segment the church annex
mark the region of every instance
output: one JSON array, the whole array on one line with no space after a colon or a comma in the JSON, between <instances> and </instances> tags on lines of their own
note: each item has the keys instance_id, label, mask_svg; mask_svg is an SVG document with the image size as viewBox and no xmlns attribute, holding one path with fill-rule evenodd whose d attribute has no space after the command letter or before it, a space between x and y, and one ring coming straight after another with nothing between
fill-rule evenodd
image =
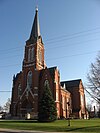
<instances>
[{"instance_id":1,"label":"church annex","mask_svg":"<svg viewBox=\"0 0 100 133\"><path fill-rule=\"evenodd\" d=\"M46 65L44 55L44 46L40 32L39 22L38 17L38 9L36 9L34 20L32 27L31 33L29 38L26 42L25 48L24 57L22 65L22 70L13 77L12 95L11 102L11 116L13 117L34 119L38 119L38 103L42 95L44 87L45 84L49 84L52 94L56 104L57 113L57 117L60 118L67 118L71 117L80 118L85 118L86 116L86 106L84 90L83 84L81 79L74 80L61 82L60 79L60 74L58 69L56 66L49 68Z\"/></svg>"}]
</instances>

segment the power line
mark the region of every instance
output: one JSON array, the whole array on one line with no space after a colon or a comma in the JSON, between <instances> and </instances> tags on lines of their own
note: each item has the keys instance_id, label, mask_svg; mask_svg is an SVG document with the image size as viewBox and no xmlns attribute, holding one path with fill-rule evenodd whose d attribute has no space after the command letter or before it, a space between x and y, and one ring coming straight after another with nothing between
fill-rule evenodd
<instances>
[{"instance_id":1,"label":"power line","mask_svg":"<svg viewBox=\"0 0 100 133\"><path fill-rule=\"evenodd\" d=\"M22 47L14 47L16 48L4 49L0 50L0 53L7 51L5 52L9 51L7 52L12 51L20 51L18 50L24 48Z\"/></svg>"},{"instance_id":2,"label":"power line","mask_svg":"<svg viewBox=\"0 0 100 133\"><path fill-rule=\"evenodd\" d=\"M55 42L57 42L55 43L67 40L72 40L70 39L76 38L84 35L79 35L81 36L76 36L63 39L60 39L60 37L57 41L51 41L46 44L51 44L51 42L53 46ZM87 34L83 36L89 35ZM95 34L98 33L97 31ZM99 33L100 33L100 32L99 31ZM89 34L90 34L90 33L89 32Z\"/></svg>"},{"instance_id":3,"label":"power line","mask_svg":"<svg viewBox=\"0 0 100 133\"><path fill-rule=\"evenodd\" d=\"M11 91L0 91L0 93L9 93L13 91Z\"/></svg>"},{"instance_id":4,"label":"power line","mask_svg":"<svg viewBox=\"0 0 100 133\"><path fill-rule=\"evenodd\" d=\"M50 50L55 48L59 48L71 46L73 45L74 46L79 44L86 43L92 41L100 40L100 38L94 38L96 39L92 39L85 41L74 43L69 44L71 45L67 44L69 45L56 45L58 46L54 45L54 47L51 47L45 49ZM7 59L10 58L10 59L14 57L15 56L20 56L19 53L18 55L14 55L9 57L9 56L6 57ZM6 53L2 53L5 54L10 54L8 52ZM14 51L13 51L14 53L16 52ZM17 51L19 52L18 49ZM10 53L12 53L11 51Z\"/></svg>"},{"instance_id":5,"label":"power line","mask_svg":"<svg viewBox=\"0 0 100 133\"><path fill-rule=\"evenodd\" d=\"M15 55L5 57L4 61L5 60L8 59L6 60L11 59L17 57L19 57L23 54L20 55L21 54ZM0 58L1 60L2 58L3 57Z\"/></svg>"},{"instance_id":6,"label":"power line","mask_svg":"<svg viewBox=\"0 0 100 133\"><path fill-rule=\"evenodd\" d=\"M68 46L66 47L74 45L72 46L74 46L85 43L92 41L100 40L100 36L99 38L91 39L84 41L80 42L72 43L69 45L70 44L64 45L58 45L58 43L56 47L54 44L54 47L45 48L48 50L56 48L60 48ZM60 42L60 44L61 44L61 43Z\"/></svg>"},{"instance_id":7,"label":"power line","mask_svg":"<svg viewBox=\"0 0 100 133\"><path fill-rule=\"evenodd\" d=\"M79 56L87 54L91 54L91 52L90 52L86 53L78 54L68 56L64 56L50 59L45 59L48 60L55 60L63 58L67 58L65 57L69 58L67 57ZM85 31L77 32L69 35L69 36L78 34L82 34L83 33L92 31L100 29L100 27L98 28L96 28ZM16 52L13 50L20 51L17 49L22 49L19 47L14 48L8 49L8 51L12 50L13 51L9 53L15 52L14 53ZM88 40L84 42L79 42L75 44L77 44L89 42L89 41L93 41L99 39L100 39L100 38L98 38L94 39ZM59 45L57 45L56 47L52 47L51 49L65 47L69 45L57 46ZM9 64L11 65L1 66L0 67L4 67L15 66L19 64ZM10 57L10 59L14 57L15 56L20 56L19 55L15 55L8 57L7 55L7 59L9 59ZM9 54L7 52L4 54ZM1 52L4 50L0 50ZM52 38L51 42L53 40ZM50 50L50 48L47 49ZM94 52L94 51L92 52L93 54ZM74 43L72 43L74 44L76 43ZM89 34L90 34L90 33L89 32ZM93 33L92 32L92 34L93 34ZM67 34L67 36L68 36L68 35ZM57 37L56 36L56 38L57 38ZM63 39L63 41L64 41L64 40ZM71 44L70 43L70 45L71 45ZM55 46L55 45L54 44L54 46ZM6 48L6 50L7 50L7 49ZM96 52L97 51L95 51L95 52Z\"/></svg>"},{"instance_id":8,"label":"power line","mask_svg":"<svg viewBox=\"0 0 100 133\"><path fill-rule=\"evenodd\" d=\"M9 65L0 66L1 68L8 67L17 66L21 64L7 64Z\"/></svg>"},{"instance_id":9,"label":"power line","mask_svg":"<svg viewBox=\"0 0 100 133\"><path fill-rule=\"evenodd\" d=\"M100 103L100 101L97 97L93 95L85 88L86 91L96 102Z\"/></svg>"},{"instance_id":10,"label":"power line","mask_svg":"<svg viewBox=\"0 0 100 133\"><path fill-rule=\"evenodd\" d=\"M91 52L83 53L79 54L69 55L70 56L65 56L54 58L49 59L49 58L45 60L57 60L62 58L66 58L71 57L80 56L90 54L98 52L99 51L93 51Z\"/></svg>"},{"instance_id":11,"label":"power line","mask_svg":"<svg viewBox=\"0 0 100 133\"><path fill-rule=\"evenodd\" d=\"M56 37L54 38L47 39L46 41L57 39L65 36L71 36L84 33L87 32L96 31L94 30L99 30L100 28L100 27L96 27L96 28L86 30L78 32L77 32L70 34L65 35Z\"/></svg>"},{"instance_id":12,"label":"power line","mask_svg":"<svg viewBox=\"0 0 100 133\"><path fill-rule=\"evenodd\" d=\"M48 59L50 58L46 59L46 61L51 60L57 60L63 58L75 57L85 55L95 53L99 51L93 51L91 52L83 53L79 54L69 55L70 56L65 56L54 58ZM22 64L7 64L9 65L0 66L0 68L4 68L9 67L21 65Z\"/></svg>"},{"instance_id":13,"label":"power line","mask_svg":"<svg viewBox=\"0 0 100 133\"><path fill-rule=\"evenodd\" d=\"M58 41L63 41L67 39L68 41L69 39L73 39L73 38L79 37L79 35L87 32L90 32L95 30L99 30L100 29L100 27L94 28L94 29L89 29L90 30L80 31L80 32L76 32L77 33L69 34L69 35L62 35L62 36L58 36L59 37L52 38L47 40L47 39L45 43L48 43L49 42L50 43L50 41L53 41L57 39L57 41L56 42L58 42ZM21 49L22 47L15 47L15 48L14 47L13 48L9 48L9 49L2 49L2 50L0 50L0 52L3 52L3 51L13 51L13 50ZM96 34L96 33L100 33L100 31L96 32L85 34L85 36L90 34ZM66 39L58 40L62 38L69 37L69 36L72 36L71 38L66 38ZM78 36L75 36L75 35L78 35ZM84 36L84 35L81 35L81 36ZM51 42L52 44L53 42ZM74 36L74 37L73 36ZM54 43L55 43L55 42Z\"/></svg>"},{"instance_id":14,"label":"power line","mask_svg":"<svg viewBox=\"0 0 100 133\"><path fill-rule=\"evenodd\" d=\"M100 29L100 28L97 28L93 30L87 30L88 31L76 32L77 33L69 34L69 35L58 36L60 36L46 40L46 42L50 42L53 41L57 39L57 40L62 38L66 38L66 39L72 39L72 38L80 37L80 36L86 36L91 34L97 34L97 33L100 33L100 31L97 32L90 32L90 31L94 31L94 30ZM82 33L89 32L91 33L83 34L83 35L81 35ZM71 37L71 36L73 36ZM67 38L66 37L67 37ZM68 38L69 37L69 38Z\"/></svg>"}]
</instances>

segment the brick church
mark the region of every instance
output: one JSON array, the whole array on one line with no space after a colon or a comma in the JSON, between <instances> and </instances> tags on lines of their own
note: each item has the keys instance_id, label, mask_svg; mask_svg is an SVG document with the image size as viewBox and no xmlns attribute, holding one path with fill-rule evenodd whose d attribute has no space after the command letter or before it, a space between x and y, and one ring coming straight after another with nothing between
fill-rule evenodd
<instances>
[{"instance_id":1,"label":"brick church","mask_svg":"<svg viewBox=\"0 0 100 133\"><path fill-rule=\"evenodd\" d=\"M25 48L24 57L22 65L22 70L13 77L12 95L11 102L11 109L10 109L12 118L13 117L22 118L37 119L38 117L38 103L42 95L45 84L49 84L50 90L51 88L52 95L56 103L57 115L58 118L67 118L71 117L80 118L85 118L86 116L86 106L84 90L83 84L81 79L60 82L60 74L58 68L56 67L57 66L48 68L46 65L44 55L44 46L40 32L39 22L38 17L38 9L36 9L34 20L32 27L32 28L29 39L26 42Z\"/></svg>"}]
</instances>

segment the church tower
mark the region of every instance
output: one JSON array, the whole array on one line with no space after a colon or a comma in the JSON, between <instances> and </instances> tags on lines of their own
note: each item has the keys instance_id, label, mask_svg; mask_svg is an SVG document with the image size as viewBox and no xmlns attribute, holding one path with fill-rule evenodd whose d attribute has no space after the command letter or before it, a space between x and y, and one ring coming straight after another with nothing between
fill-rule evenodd
<instances>
[{"instance_id":1,"label":"church tower","mask_svg":"<svg viewBox=\"0 0 100 133\"><path fill-rule=\"evenodd\" d=\"M28 114L32 115L32 118L37 118L38 114L38 101L39 85L40 71L45 69L44 58L44 45L42 41L42 36L41 38L39 23L38 14L38 10L36 7L36 10L34 20L32 27L31 33L29 38L26 42L24 56L22 68L22 71L15 76L14 75L13 82L12 95L11 108L11 112L12 116L26 117L26 114Z\"/></svg>"},{"instance_id":2,"label":"church tower","mask_svg":"<svg viewBox=\"0 0 100 133\"><path fill-rule=\"evenodd\" d=\"M39 23L38 14L38 10L36 7L36 10L34 20L32 27L31 33L29 38L26 42L25 49L24 57L22 69L22 83L23 93L21 97L20 96L21 105L20 109L22 110L22 114L27 114L27 113L31 114L33 118L37 118L38 114L38 103L39 83L39 79L40 71L45 68L44 61L44 45L42 41L42 36L41 38ZM24 107L25 109L25 113L23 113Z\"/></svg>"},{"instance_id":3,"label":"church tower","mask_svg":"<svg viewBox=\"0 0 100 133\"><path fill-rule=\"evenodd\" d=\"M31 33L29 39L26 41L25 52L23 63L23 69L26 69L28 67L32 67L37 70L40 70L44 68L45 67L44 62L44 46L42 40L41 34L40 33L40 29L38 15L38 8L36 8L36 11L34 21L32 27Z\"/></svg>"}]
</instances>

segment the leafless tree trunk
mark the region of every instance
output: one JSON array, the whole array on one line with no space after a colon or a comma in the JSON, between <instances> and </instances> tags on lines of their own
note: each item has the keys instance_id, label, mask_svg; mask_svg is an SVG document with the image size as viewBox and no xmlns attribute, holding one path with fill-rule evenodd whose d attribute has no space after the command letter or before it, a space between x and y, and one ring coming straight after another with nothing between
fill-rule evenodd
<instances>
[{"instance_id":1,"label":"leafless tree trunk","mask_svg":"<svg viewBox=\"0 0 100 133\"><path fill-rule=\"evenodd\" d=\"M94 98L99 106L100 108L100 51L96 59L95 63L91 63L90 70L90 71L87 75L87 77L88 81L87 86L90 90L90 94L92 95L92 98Z\"/></svg>"}]
</instances>

